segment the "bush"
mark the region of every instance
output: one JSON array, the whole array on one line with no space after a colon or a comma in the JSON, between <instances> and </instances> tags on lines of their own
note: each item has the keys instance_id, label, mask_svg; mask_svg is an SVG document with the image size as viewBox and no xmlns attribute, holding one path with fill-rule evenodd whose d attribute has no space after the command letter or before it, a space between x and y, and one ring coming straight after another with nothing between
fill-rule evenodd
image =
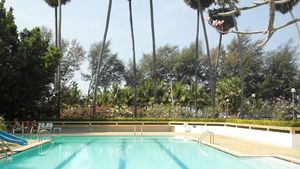
<instances>
[{"instance_id":1,"label":"bush","mask_svg":"<svg viewBox=\"0 0 300 169\"><path fill-rule=\"evenodd\" d=\"M162 105L164 104L158 105L157 104L147 108L143 113L142 117L153 118L175 118L190 117L192 116L188 109L186 109L186 108L174 105L175 106L169 105Z\"/></svg>"},{"instance_id":2,"label":"bush","mask_svg":"<svg viewBox=\"0 0 300 169\"><path fill-rule=\"evenodd\" d=\"M6 129L5 122L4 118L0 116L0 130L5 130Z\"/></svg>"}]
</instances>

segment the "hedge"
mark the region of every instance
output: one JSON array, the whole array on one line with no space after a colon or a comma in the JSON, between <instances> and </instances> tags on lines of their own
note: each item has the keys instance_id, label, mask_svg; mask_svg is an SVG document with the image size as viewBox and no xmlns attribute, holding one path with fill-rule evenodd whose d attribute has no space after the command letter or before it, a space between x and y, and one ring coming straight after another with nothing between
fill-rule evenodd
<instances>
[{"instance_id":1,"label":"hedge","mask_svg":"<svg viewBox=\"0 0 300 169\"><path fill-rule=\"evenodd\" d=\"M37 121L159 121L163 122L176 121L196 122L212 122L231 123L249 124L262 125L274 126L293 127L300 127L300 120L294 122L294 121L273 120L258 120L238 119L234 119L228 118L230 119L212 118L163 118L114 118L100 119L95 118L97 119L90 118L92 119L40 119Z\"/></svg>"}]
</instances>

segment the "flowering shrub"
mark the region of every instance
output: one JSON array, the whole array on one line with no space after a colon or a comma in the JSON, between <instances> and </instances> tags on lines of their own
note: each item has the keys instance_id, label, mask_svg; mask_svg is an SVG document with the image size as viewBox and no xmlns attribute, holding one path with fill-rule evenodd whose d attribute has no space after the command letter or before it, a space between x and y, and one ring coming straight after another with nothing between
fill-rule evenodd
<instances>
[{"instance_id":1,"label":"flowering shrub","mask_svg":"<svg viewBox=\"0 0 300 169\"><path fill-rule=\"evenodd\" d=\"M144 112L143 116L149 118L177 118L186 117L190 116L189 111L183 107L178 106L174 105L175 106L167 105L157 105L157 104L147 108Z\"/></svg>"},{"instance_id":2,"label":"flowering shrub","mask_svg":"<svg viewBox=\"0 0 300 169\"><path fill-rule=\"evenodd\" d=\"M289 101L282 97L281 97L268 101L260 104L262 105L258 105L255 117L259 118L257 119L262 119L266 118L269 119L286 120L290 120L292 119L293 107Z\"/></svg>"}]
</instances>

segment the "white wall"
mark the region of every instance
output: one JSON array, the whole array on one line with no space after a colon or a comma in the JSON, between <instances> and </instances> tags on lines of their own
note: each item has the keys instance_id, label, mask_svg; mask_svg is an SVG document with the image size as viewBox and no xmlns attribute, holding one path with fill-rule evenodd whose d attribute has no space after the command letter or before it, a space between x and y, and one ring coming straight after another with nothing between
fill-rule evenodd
<instances>
[{"instance_id":1,"label":"white wall","mask_svg":"<svg viewBox=\"0 0 300 169\"><path fill-rule=\"evenodd\" d=\"M197 133L201 134L207 131L210 131L217 135L221 135L231 137L245 139L273 145L287 147L300 147L300 134L281 133L279 132L266 131L250 129L239 128L222 126L211 126L191 125L174 125L174 132L181 132L179 133L186 132Z\"/></svg>"}]
</instances>

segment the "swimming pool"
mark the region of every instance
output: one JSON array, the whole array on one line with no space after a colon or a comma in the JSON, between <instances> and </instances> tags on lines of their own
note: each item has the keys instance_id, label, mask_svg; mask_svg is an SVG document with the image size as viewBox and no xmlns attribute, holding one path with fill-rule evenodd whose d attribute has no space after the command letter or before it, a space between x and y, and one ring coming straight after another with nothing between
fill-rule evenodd
<instances>
[{"instance_id":1,"label":"swimming pool","mask_svg":"<svg viewBox=\"0 0 300 169\"><path fill-rule=\"evenodd\" d=\"M55 137L54 143L50 143L42 146L34 148L18 154L14 155L12 159L7 161L3 159L0 162L0 168L7 169L96 169L300 169L299 165L274 158L265 157L259 158L238 158L204 145L199 144L191 140L173 137L124 137L74 136Z\"/></svg>"}]
</instances>

